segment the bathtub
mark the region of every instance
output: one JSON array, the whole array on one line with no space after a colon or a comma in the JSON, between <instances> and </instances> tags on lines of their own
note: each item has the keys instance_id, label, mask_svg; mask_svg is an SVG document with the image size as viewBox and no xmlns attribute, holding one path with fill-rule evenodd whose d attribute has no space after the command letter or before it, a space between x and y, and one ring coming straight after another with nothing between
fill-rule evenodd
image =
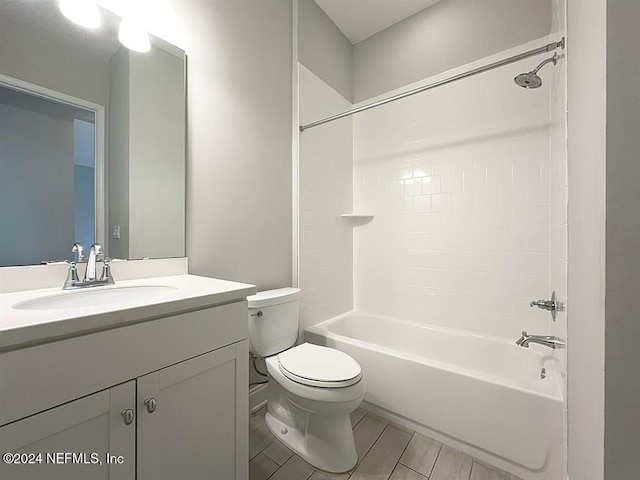
<instances>
[{"instance_id":1,"label":"bathtub","mask_svg":"<svg viewBox=\"0 0 640 480\"><path fill-rule=\"evenodd\" d=\"M556 365L551 355L552 350L532 345L529 349L519 347L510 341L355 312L350 312L308 328L305 332L305 340L335 348L347 353L360 363L367 383L365 402L391 414L391 418L405 419L408 425L526 479L558 480L562 478L563 446L563 404ZM547 373L544 379L540 373L543 367Z\"/></svg>"}]
</instances>

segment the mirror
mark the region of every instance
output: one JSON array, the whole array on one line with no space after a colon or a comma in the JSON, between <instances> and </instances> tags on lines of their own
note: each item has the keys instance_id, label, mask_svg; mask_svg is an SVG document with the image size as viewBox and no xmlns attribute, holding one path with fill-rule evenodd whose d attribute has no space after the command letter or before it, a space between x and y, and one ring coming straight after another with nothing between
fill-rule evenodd
<instances>
[{"instance_id":1,"label":"mirror","mask_svg":"<svg viewBox=\"0 0 640 480\"><path fill-rule=\"evenodd\" d=\"M87 249L94 242L100 243L109 257L126 259L180 257L185 255L185 56L183 51L151 35L149 52L139 53L124 47L117 38L121 18L100 8L101 26L92 30L73 23L62 14L55 0L3 0L0 4L0 266L25 265L72 259L71 246L80 241Z\"/></svg>"}]
</instances>

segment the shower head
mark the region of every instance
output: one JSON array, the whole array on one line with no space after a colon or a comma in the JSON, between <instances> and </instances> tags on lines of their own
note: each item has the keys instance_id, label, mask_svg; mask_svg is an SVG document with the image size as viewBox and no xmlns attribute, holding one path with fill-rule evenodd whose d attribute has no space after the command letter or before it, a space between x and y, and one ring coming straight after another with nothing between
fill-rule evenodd
<instances>
[{"instance_id":1,"label":"shower head","mask_svg":"<svg viewBox=\"0 0 640 480\"><path fill-rule=\"evenodd\" d=\"M553 62L554 65L557 64L558 56L556 53L554 56L545 60L541 63L532 71L526 73L522 73L518 75L514 78L514 82L519 86L524 88L531 89L539 88L542 84L542 80L537 73L545 64Z\"/></svg>"},{"instance_id":2,"label":"shower head","mask_svg":"<svg viewBox=\"0 0 640 480\"><path fill-rule=\"evenodd\" d=\"M518 75L514 78L514 82L519 86L524 88L531 89L539 88L542 84L542 79L534 72L536 71L532 71L527 73L522 73Z\"/></svg>"}]
</instances>

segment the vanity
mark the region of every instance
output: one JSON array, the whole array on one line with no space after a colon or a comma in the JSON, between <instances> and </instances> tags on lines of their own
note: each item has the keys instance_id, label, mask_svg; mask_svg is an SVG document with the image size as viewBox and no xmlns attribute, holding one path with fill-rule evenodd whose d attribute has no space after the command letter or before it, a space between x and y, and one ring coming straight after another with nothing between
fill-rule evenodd
<instances>
[{"instance_id":1,"label":"vanity","mask_svg":"<svg viewBox=\"0 0 640 480\"><path fill-rule=\"evenodd\" d=\"M248 384L247 296L255 293L255 286L189 275L171 276L120 281L116 285L64 292L59 288L0 293L0 454L6 454L0 464L0 478L13 480L100 479L120 480L203 479L248 479Z\"/></svg>"}]
</instances>

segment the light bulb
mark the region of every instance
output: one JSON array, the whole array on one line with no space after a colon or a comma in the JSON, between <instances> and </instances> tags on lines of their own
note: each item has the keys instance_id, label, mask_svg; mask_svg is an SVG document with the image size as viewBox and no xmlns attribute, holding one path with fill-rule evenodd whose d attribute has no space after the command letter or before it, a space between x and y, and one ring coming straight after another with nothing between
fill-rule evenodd
<instances>
[{"instance_id":1,"label":"light bulb","mask_svg":"<svg viewBox=\"0 0 640 480\"><path fill-rule=\"evenodd\" d=\"M121 22L119 29L119 41L126 47L131 50L138 52L148 52L150 49L150 41L148 33L141 23L131 18L124 18Z\"/></svg>"},{"instance_id":2,"label":"light bulb","mask_svg":"<svg viewBox=\"0 0 640 480\"><path fill-rule=\"evenodd\" d=\"M60 0L59 4L59 8L63 15L73 22L84 27L93 29L99 27L101 23L100 14L99 10L94 0Z\"/></svg>"}]
</instances>

